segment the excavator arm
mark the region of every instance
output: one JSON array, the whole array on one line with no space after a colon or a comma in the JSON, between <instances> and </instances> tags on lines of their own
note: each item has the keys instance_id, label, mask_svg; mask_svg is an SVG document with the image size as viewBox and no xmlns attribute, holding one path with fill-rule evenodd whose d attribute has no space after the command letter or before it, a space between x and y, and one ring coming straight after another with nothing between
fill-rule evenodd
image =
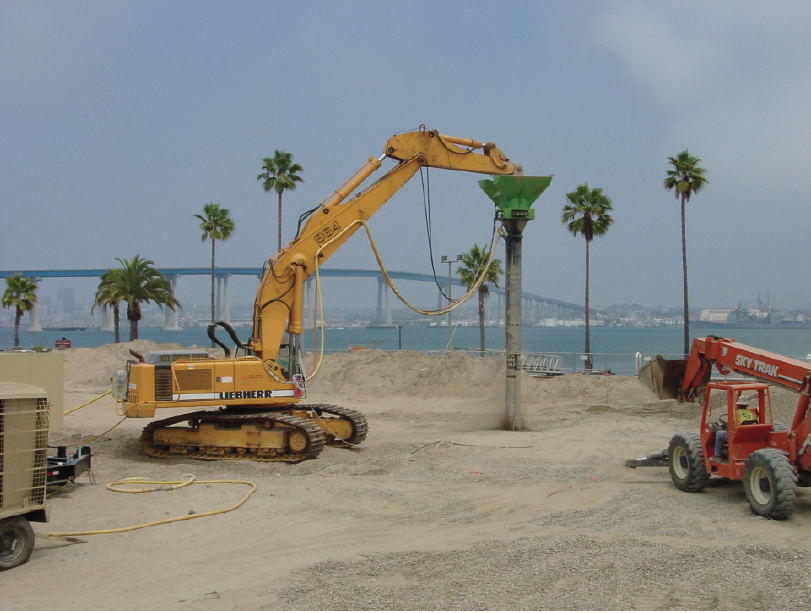
<instances>
[{"instance_id":1,"label":"excavator arm","mask_svg":"<svg viewBox=\"0 0 811 613\"><path fill-rule=\"evenodd\" d=\"M430 167L495 175L521 174L521 168L510 162L495 144L442 135L437 132L422 130L395 135L386 142L383 155L378 158L371 157L359 171L314 210L299 234L274 258L268 262L257 292L253 320L253 331L249 346L255 355L265 361L276 359L285 331L298 335L303 331L304 281L320 266L368 220L423 167ZM385 157L398 161L395 166L364 190L347 200L381 165Z\"/></svg>"}]
</instances>

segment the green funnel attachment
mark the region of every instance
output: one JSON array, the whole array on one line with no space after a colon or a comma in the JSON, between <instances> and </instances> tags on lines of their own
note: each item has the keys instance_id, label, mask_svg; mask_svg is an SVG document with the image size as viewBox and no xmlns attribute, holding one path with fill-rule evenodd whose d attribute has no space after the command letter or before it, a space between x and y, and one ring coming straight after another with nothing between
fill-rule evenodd
<instances>
[{"instance_id":1,"label":"green funnel attachment","mask_svg":"<svg viewBox=\"0 0 811 613\"><path fill-rule=\"evenodd\" d=\"M503 175L490 179L480 180L479 185L501 211L504 219L514 219L533 220L536 212L531 208L533 204L551 183L552 176L525 176Z\"/></svg>"}]
</instances>

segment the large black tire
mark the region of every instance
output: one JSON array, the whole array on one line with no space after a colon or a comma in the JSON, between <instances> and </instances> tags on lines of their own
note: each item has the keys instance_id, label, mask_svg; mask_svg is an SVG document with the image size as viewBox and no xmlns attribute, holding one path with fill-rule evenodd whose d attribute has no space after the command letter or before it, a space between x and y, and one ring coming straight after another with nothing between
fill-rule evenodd
<instances>
[{"instance_id":1,"label":"large black tire","mask_svg":"<svg viewBox=\"0 0 811 613\"><path fill-rule=\"evenodd\" d=\"M797 475L785 454L775 449L761 449L751 454L744 465L743 485L747 499L754 513L763 516L779 520L786 519L791 516L798 493Z\"/></svg>"},{"instance_id":2,"label":"large black tire","mask_svg":"<svg viewBox=\"0 0 811 613\"><path fill-rule=\"evenodd\" d=\"M34 532L28 520L21 516L13 516L0 520L0 571L8 570L27 562L34 548L35 538Z\"/></svg>"},{"instance_id":3,"label":"large black tire","mask_svg":"<svg viewBox=\"0 0 811 613\"><path fill-rule=\"evenodd\" d=\"M668 456L669 471L673 482L680 490L688 492L702 492L709 482L709 475L706 470L704 453L699 435L692 432L682 432L674 435L669 443Z\"/></svg>"}]
</instances>

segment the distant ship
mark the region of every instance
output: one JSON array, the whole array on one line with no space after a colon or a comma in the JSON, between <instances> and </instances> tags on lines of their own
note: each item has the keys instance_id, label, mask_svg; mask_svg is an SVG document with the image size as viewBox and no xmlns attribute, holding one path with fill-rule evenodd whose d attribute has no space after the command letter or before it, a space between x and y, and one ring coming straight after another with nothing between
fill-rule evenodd
<instances>
[{"instance_id":1,"label":"distant ship","mask_svg":"<svg viewBox=\"0 0 811 613\"><path fill-rule=\"evenodd\" d=\"M58 326L44 327L43 330L50 331L83 331L87 329L88 325L74 325L70 326Z\"/></svg>"},{"instance_id":2,"label":"distant ship","mask_svg":"<svg viewBox=\"0 0 811 613\"><path fill-rule=\"evenodd\" d=\"M691 326L702 327L722 328L726 327L733 328L792 329L811 328L811 318L807 318L802 314L786 312L778 312L757 298L758 307L753 309L744 307L740 302L735 309L728 311L714 311L708 310L702 311L702 316L700 320L691 320Z\"/></svg>"}]
</instances>

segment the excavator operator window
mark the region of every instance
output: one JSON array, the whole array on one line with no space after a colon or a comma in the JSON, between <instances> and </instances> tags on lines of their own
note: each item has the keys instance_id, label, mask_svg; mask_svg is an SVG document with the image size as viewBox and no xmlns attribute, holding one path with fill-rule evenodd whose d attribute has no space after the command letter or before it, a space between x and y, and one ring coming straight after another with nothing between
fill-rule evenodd
<instances>
[{"instance_id":1,"label":"excavator operator window","mask_svg":"<svg viewBox=\"0 0 811 613\"><path fill-rule=\"evenodd\" d=\"M289 372L290 366L290 346L286 342L280 345L278 354L276 360L278 365L282 371L285 380L290 378Z\"/></svg>"}]
</instances>

